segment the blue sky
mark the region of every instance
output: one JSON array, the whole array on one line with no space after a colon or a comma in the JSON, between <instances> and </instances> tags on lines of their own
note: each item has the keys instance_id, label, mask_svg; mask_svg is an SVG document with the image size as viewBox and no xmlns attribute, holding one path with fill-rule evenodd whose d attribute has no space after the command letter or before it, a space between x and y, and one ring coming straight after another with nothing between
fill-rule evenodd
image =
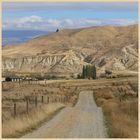
<instances>
[{"instance_id":1,"label":"blue sky","mask_svg":"<svg viewBox=\"0 0 140 140\"><path fill-rule=\"evenodd\" d=\"M26 2L21 3L15 2L3 2L2 5L3 11L2 15L3 23L3 29L18 30L24 29L25 30L33 29L36 30L54 30L57 28L76 28L93 26L112 25L128 25L137 23L138 17L138 3L136 2L103 2L81 3L52 3L36 2L38 3Z\"/></svg>"}]
</instances>

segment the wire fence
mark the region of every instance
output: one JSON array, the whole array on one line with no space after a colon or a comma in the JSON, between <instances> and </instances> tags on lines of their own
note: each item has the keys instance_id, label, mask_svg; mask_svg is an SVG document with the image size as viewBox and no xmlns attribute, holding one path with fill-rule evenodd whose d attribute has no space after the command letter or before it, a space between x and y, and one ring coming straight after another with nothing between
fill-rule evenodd
<instances>
[{"instance_id":1,"label":"wire fence","mask_svg":"<svg viewBox=\"0 0 140 140\"><path fill-rule=\"evenodd\" d=\"M33 92L28 95L22 97L17 95L20 95L20 93L16 93L17 97L7 97L2 99L2 109L3 113L5 110L10 116L15 118L17 116L21 114L27 113L27 114L34 108L36 108L44 104L55 103L59 102L62 103L66 104L70 102L71 98L75 95L76 95L77 87L70 91L70 88L66 88L66 91L64 91L64 87L60 87L60 91L62 92L58 92L52 93L54 92L49 92L46 90L35 90L34 88Z\"/></svg>"}]
</instances>

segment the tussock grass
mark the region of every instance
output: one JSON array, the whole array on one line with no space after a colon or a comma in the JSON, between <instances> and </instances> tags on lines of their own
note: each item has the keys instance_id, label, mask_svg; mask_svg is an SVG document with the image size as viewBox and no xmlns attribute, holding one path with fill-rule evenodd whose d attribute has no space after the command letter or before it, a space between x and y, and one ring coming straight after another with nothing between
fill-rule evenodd
<instances>
[{"instance_id":1,"label":"tussock grass","mask_svg":"<svg viewBox=\"0 0 140 140\"><path fill-rule=\"evenodd\" d=\"M14 118L9 120L9 121L3 123L2 126L2 137L5 138L12 138L19 137L32 130L36 128L40 125L45 121L47 121L55 114L61 109L64 108L64 105L59 103L51 103L53 104L44 105L35 109L34 109L30 112L28 113L30 114L25 114L21 116L19 116L14 119Z\"/></svg>"},{"instance_id":2,"label":"tussock grass","mask_svg":"<svg viewBox=\"0 0 140 140\"><path fill-rule=\"evenodd\" d=\"M121 104L110 102L104 104L103 108L105 116L107 122L109 127L110 127L109 130L111 130L110 137L121 138L138 138L138 108L137 103L139 102L134 101L130 101L126 103L119 103ZM132 110L133 107L133 112Z\"/></svg>"},{"instance_id":3,"label":"tussock grass","mask_svg":"<svg viewBox=\"0 0 140 140\"><path fill-rule=\"evenodd\" d=\"M119 86L115 84L113 87L106 88L98 90L94 95L97 105L102 107L103 109L104 114L106 122L107 128L108 126L108 131L109 137L116 138L138 138L138 98L134 95L136 94L131 94L131 90L132 91L135 93L128 85L123 84L123 86ZM121 101L120 102L119 97L123 97ZM123 95L125 94L126 96ZM120 89L121 88L121 91Z\"/></svg>"},{"instance_id":4,"label":"tussock grass","mask_svg":"<svg viewBox=\"0 0 140 140\"><path fill-rule=\"evenodd\" d=\"M11 82L2 82L2 90L5 91L9 91L14 88L15 88L15 85L17 85Z\"/></svg>"}]
</instances>

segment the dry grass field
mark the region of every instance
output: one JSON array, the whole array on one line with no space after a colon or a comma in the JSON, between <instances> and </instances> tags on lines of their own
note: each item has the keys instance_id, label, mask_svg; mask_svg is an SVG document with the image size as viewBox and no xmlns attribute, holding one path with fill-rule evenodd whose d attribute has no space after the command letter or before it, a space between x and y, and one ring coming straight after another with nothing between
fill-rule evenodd
<instances>
[{"instance_id":1,"label":"dry grass field","mask_svg":"<svg viewBox=\"0 0 140 140\"><path fill-rule=\"evenodd\" d=\"M94 95L96 100L97 104L103 108L103 112L104 112L106 123L108 128L108 132L110 136L110 137L121 138L137 138L138 136L138 86L137 82L124 82L122 83L117 83L119 84L113 83L112 82L112 86L107 87L103 89L97 90Z\"/></svg>"},{"instance_id":2,"label":"dry grass field","mask_svg":"<svg viewBox=\"0 0 140 140\"><path fill-rule=\"evenodd\" d=\"M86 80L57 80L39 81L38 83L34 82L7 82L2 82L2 133L3 137L19 137L29 131L36 128L43 122L48 120L57 112L62 108L66 106L71 106L75 105L78 99L78 95L80 91L89 89L94 91L94 95L97 105L103 108L104 115L108 129L109 137L118 137L123 138L121 137L129 138L133 137L134 138L138 137L138 81L137 77L125 77L123 78L108 79Z\"/></svg>"},{"instance_id":3,"label":"dry grass field","mask_svg":"<svg viewBox=\"0 0 140 140\"><path fill-rule=\"evenodd\" d=\"M59 81L57 84L55 81L46 83L45 82L31 83L29 84L27 81L22 83L14 82L3 82L2 89L3 90L2 95L2 131L3 137L18 137L30 130L37 127L40 123L47 119L47 120L62 108L67 105L68 106L73 106L76 102L78 98L78 92L77 87L73 86L74 87L67 87L59 84ZM26 124L24 123L27 122ZM17 124L19 125L14 125Z\"/></svg>"},{"instance_id":4,"label":"dry grass field","mask_svg":"<svg viewBox=\"0 0 140 140\"><path fill-rule=\"evenodd\" d=\"M43 122L47 121L53 117L56 113L64 107L64 105L60 103L52 103L48 105L44 105L36 108L33 108L28 114L24 114L16 117L17 118L12 118L8 121L3 122L2 133L3 131L2 136L6 138L9 137L19 137L26 133L31 131L32 130L33 130L43 123Z\"/></svg>"}]
</instances>

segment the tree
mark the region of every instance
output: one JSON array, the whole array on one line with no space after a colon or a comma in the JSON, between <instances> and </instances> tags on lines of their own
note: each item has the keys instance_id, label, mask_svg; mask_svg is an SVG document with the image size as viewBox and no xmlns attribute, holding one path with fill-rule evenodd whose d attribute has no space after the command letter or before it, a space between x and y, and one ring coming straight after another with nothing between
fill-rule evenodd
<instances>
[{"instance_id":1,"label":"tree","mask_svg":"<svg viewBox=\"0 0 140 140\"><path fill-rule=\"evenodd\" d=\"M81 79L81 75L79 73L77 76L77 79Z\"/></svg>"},{"instance_id":2,"label":"tree","mask_svg":"<svg viewBox=\"0 0 140 140\"><path fill-rule=\"evenodd\" d=\"M92 65L85 65L87 66L83 66L82 73L82 78L86 79L85 78L91 79L90 78L96 79L96 68L94 64L94 66Z\"/></svg>"},{"instance_id":3,"label":"tree","mask_svg":"<svg viewBox=\"0 0 140 140\"><path fill-rule=\"evenodd\" d=\"M92 78L95 79L96 79L96 68L94 64L93 69L93 71L92 75L93 73Z\"/></svg>"},{"instance_id":4,"label":"tree","mask_svg":"<svg viewBox=\"0 0 140 140\"><path fill-rule=\"evenodd\" d=\"M59 32L59 29L57 29L56 32Z\"/></svg>"},{"instance_id":5,"label":"tree","mask_svg":"<svg viewBox=\"0 0 140 140\"><path fill-rule=\"evenodd\" d=\"M13 80L9 77L7 77L6 76L5 81L11 81Z\"/></svg>"},{"instance_id":6,"label":"tree","mask_svg":"<svg viewBox=\"0 0 140 140\"><path fill-rule=\"evenodd\" d=\"M86 77L89 78L90 78L90 72L91 74L90 69L90 65L86 65Z\"/></svg>"},{"instance_id":7,"label":"tree","mask_svg":"<svg viewBox=\"0 0 140 140\"><path fill-rule=\"evenodd\" d=\"M105 70L105 74L107 75L111 75L112 73L113 72L109 70Z\"/></svg>"},{"instance_id":8,"label":"tree","mask_svg":"<svg viewBox=\"0 0 140 140\"><path fill-rule=\"evenodd\" d=\"M89 77L92 78L93 76L93 66L91 65L89 65Z\"/></svg>"},{"instance_id":9,"label":"tree","mask_svg":"<svg viewBox=\"0 0 140 140\"><path fill-rule=\"evenodd\" d=\"M82 78L84 78L85 80L86 76L86 66L83 66L82 74Z\"/></svg>"}]
</instances>

